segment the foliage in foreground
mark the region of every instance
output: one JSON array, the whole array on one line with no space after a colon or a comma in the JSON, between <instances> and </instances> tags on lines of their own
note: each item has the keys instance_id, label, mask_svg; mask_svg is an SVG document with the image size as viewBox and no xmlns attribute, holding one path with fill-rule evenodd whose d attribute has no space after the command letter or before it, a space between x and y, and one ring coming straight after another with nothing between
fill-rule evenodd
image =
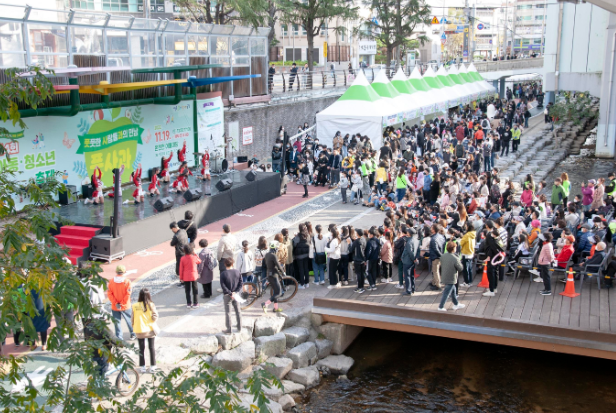
<instances>
[{"instance_id":1,"label":"foliage in foreground","mask_svg":"<svg viewBox=\"0 0 616 413\"><path fill-rule=\"evenodd\" d=\"M570 92L563 92L563 99L552 106L549 110L549 115L553 117L556 124L571 121L576 125L580 124L582 119L587 118L594 118L598 116L598 112L592 109L593 98L589 92L578 93L574 95Z\"/></svg>"}]
</instances>

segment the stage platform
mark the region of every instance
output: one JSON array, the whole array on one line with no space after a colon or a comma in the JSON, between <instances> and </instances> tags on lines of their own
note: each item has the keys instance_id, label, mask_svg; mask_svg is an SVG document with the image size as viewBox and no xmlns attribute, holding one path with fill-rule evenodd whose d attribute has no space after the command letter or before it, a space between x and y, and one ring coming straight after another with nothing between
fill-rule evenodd
<instances>
[{"instance_id":1,"label":"stage platform","mask_svg":"<svg viewBox=\"0 0 616 413\"><path fill-rule=\"evenodd\" d=\"M596 280L586 281L580 291L580 284L576 281L576 288L581 295L572 299L561 295L565 285L557 281L557 276L552 277L552 296L543 296L538 293L544 285L532 282L530 275L524 275L516 280L509 276L498 285L498 293L493 297L485 297L481 295L486 290L475 285L469 288L461 287L459 299L466 307L456 311L451 310L451 300L446 304L447 312L436 311L443 292L428 289L432 276L424 269L416 280L417 292L410 297L401 295L401 290L395 288L395 283L377 285L377 290L358 294L353 292L355 285L332 290L323 298L314 297L313 312L322 315L326 321L344 324L452 338L610 359L616 359L616 297L613 289L597 288Z\"/></svg>"},{"instance_id":2,"label":"stage platform","mask_svg":"<svg viewBox=\"0 0 616 413\"><path fill-rule=\"evenodd\" d=\"M185 211L190 210L194 213L194 220L198 227L226 218L232 215L280 196L280 175L276 173L259 172L255 180L251 182L246 179L248 170L235 171L219 176L213 176L211 181L200 181L189 175L190 188L201 189L205 195L200 199L192 202L186 201L183 194L169 192L170 184L161 185L161 197L174 197L174 206L166 211L158 212L153 206L160 196L151 197L146 195L145 202L138 204L122 204L118 216L119 234L123 237L124 251L128 254L162 243L170 238L169 222L183 220ZM62 206L54 211L63 218L71 221L76 225L103 228L103 232L109 232L110 219L113 215L113 199L106 197L103 205L84 204L83 201ZM225 175L234 181L231 189L221 192L217 191L216 184ZM134 186L123 187L122 200L132 200ZM143 186L146 190L149 182L144 182Z\"/></svg>"}]
</instances>

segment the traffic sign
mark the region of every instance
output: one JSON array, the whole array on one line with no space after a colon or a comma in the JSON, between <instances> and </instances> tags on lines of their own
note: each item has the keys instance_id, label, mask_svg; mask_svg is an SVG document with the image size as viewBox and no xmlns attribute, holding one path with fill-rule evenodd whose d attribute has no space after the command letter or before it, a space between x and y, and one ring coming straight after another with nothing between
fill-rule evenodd
<instances>
[{"instance_id":1,"label":"traffic sign","mask_svg":"<svg viewBox=\"0 0 616 413\"><path fill-rule=\"evenodd\" d=\"M447 22L446 18L443 17L440 22L442 24L446 24Z\"/></svg>"},{"instance_id":2,"label":"traffic sign","mask_svg":"<svg viewBox=\"0 0 616 413\"><path fill-rule=\"evenodd\" d=\"M484 27L483 23L479 23L477 26L478 31L479 30L483 30L484 28Z\"/></svg>"},{"instance_id":3,"label":"traffic sign","mask_svg":"<svg viewBox=\"0 0 616 413\"><path fill-rule=\"evenodd\" d=\"M439 21L437 17L435 16L434 16L431 22L433 24L439 24Z\"/></svg>"},{"instance_id":4,"label":"traffic sign","mask_svg":"<svg viewBox=\"0 0 616 413\"><path fill-rule=\"evenodd\" d=\"M464 30L465 33L468 33L469 31L468 27L465 27Z\"/></svg>"},{"instance_id":5,"label":"traffic sign","mask_svg":"<svg viewBox=\"0 0 616 413\"><path fill-rule=\"evenodd\" d=\"M441 35L441 39L443 40L447 38L446 34L445 33L444 31Z\"/></svg>"},{"instance_id":6,"label":"traffic sign","mask_svg":"<svg viewBox=\"0 0 616 413\"><path fill-rule=\"evenodd\" d=\"M443 46L446 42L446 39L441 38L443 39L441 39L441 43Z\"/></svg>"},{"instance_id":7,"label":"traffic sign","mask_svg":"<svg viewBox=\"0 0 616 413\"><path fill-rule=\"evenodd\" d=\"M458 33L460 33L464 31L465 29L466 28L462 25L457 25L455 32Z\"/></svg>"}]
</instances>

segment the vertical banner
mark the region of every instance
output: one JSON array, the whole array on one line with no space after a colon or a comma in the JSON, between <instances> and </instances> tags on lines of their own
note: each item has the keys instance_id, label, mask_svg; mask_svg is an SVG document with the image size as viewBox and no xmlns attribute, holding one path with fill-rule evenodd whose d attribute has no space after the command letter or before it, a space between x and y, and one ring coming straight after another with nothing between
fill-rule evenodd
<instances>
[{"instance_id":1,"label":"vertical banner","mask_svg":"<svg viewBox=\"0 0 616 413\"><path fill-rule=\"evenodd\" d=\"M242 137L243 137L242 141L243 145L251 145L253 142L253 128L254 127L250 126L248 127L244 127L243 130Z\"/></svg>"},{"instance_id":2,"label":"vertical banner","mask_svg":"<svg viewBox=\"0 0 616 413\"><path fill-rule=\"evenodd\" d=\"M198 146L197 151L201 153L207 151L211 153L213 150L218 149L224 153L224 116L223 105L221 97L215 97L207 99L200 99L196 100L197 110Z\"/></svg>"}]
</instances>

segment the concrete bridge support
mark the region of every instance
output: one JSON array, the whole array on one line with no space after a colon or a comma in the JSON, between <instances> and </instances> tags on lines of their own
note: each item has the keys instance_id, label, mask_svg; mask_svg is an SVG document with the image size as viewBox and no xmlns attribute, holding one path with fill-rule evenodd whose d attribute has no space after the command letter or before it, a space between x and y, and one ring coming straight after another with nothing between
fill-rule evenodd
<instances>
[{"instance_id":1,"label":"concrete bridge support","mask_svg":"<svg viewBox=\"0 0 616 413\"><path fill-rule=\"evenodd\" d=\"M605 48L605 57L601 88L602 92L600 106L599 122L597 128L596 156L604 158L614 158L616 151L616 14L611 12L610 16Z\"/></svg>"}]
</instances>

